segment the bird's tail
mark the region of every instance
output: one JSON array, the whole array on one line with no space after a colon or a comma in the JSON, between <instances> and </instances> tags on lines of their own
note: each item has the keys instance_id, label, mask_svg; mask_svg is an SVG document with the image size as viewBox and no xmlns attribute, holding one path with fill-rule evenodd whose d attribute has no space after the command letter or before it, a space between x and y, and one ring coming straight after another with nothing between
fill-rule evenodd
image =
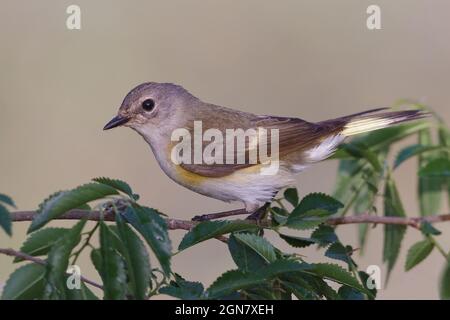
<instances>
[{"instance_id":1,"label":"bird's tail","mask_svg":"<svg viewBox=\"0 0 450 320\"><path fill-rule=\"evenodd\" d=\"M427 116L428 113L418 110L396 111L377 113L376 112L384 109L377 109L344 117L343 120L347 120L341 132L341 134L347 137L380 129L404 122L421 119Z\"/></svg>"}]
</instances>

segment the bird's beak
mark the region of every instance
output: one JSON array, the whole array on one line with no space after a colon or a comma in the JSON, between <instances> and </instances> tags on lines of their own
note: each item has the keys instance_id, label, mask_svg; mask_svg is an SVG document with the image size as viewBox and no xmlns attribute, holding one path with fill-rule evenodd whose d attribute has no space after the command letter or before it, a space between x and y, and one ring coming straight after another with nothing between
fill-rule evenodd
<instances>
[{"instance_id":1,"label":"bird's beak","mask_svg":"<svg viewBox=\"0 0 450 320\"><path fill-rule=\"evenodd\" d=\"M130 119L129 117L121 116L122 115L118 115L111 120L104 126L103 130L108 130L122 125L128 122Z\"/></svg>"}]
</instances>

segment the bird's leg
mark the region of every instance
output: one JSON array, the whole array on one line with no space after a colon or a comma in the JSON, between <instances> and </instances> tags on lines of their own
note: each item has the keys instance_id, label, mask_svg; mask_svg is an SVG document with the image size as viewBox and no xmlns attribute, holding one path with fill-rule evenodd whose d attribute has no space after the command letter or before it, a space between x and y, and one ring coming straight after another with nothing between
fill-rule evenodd
<instances>
[{"instance_id":1,"label":"bird's leg","mask_svg":"<svg viewBox=\"0 0 450 320\"><path fill-rule=\"evenodd\" d=\"M265 216L270 205L270 202L266 202L264 205L256 210L247 217L246 220L254 220L258 221L262 220Z\"/></svg>"},{"instance_id":2,"label":"bird's leg","mask_svg":"<svg viewBox=\"0 0 450 320\"><path fill-rule=\"evenodd\" d=\"M222 218L232 216L238 215L249 214L248 213L245 208L241 208L243 209L238 209L227 211L215 213L200 215L198 215L192 218L192 221L205 221Z\"/></svg>"}]
</instances>

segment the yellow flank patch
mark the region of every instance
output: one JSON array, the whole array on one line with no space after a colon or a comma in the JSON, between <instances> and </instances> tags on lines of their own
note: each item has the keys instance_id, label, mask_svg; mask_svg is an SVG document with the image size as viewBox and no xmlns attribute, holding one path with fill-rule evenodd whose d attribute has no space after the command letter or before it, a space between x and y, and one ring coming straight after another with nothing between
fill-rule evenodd
<instances>
[{"instance_id":1,"label":"yellow flank patch","mask_svg":"<svg viewBox=\"0 0 450 320\"><path fill-rule=\"evenodd\" d=\"M175 165L176 174L181 181L188 184L192 185L196 185L200 184L206 179L213 179L213 178L201 176L197 174L184 169L184 168L179 165Z\"/></svg>"}]
</instances>

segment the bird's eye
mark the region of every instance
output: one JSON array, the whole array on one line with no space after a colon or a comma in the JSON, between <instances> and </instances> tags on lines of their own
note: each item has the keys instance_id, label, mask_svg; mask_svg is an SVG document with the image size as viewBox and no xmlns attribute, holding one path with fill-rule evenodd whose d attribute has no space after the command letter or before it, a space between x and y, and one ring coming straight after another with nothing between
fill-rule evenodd
<instances>
[{"instance_id":1,"label":"bird's eye","mask_svg":"<svg viewBox=\"0 0 450 320\"><path fill-rule=\"evenodd\" d=\"M142 108L146 111L152 111L155 106L155 103L153 99L146 99L146 100L142 102Z\"/></svg>"}]
</instances>

